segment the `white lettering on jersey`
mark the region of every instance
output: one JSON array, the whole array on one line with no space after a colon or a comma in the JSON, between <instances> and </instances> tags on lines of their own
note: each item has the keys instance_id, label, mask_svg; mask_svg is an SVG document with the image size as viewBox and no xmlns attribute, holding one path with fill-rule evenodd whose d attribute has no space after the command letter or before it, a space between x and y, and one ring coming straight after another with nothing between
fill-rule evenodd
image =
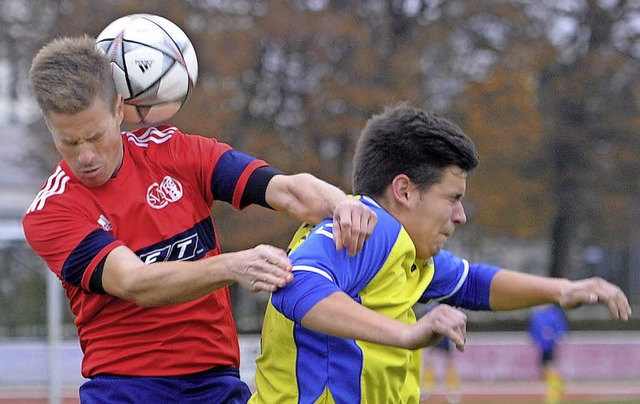
<instances>
[{"instance_id":1,"label":"white lettering on jersey","mask_svg":"<svg viewBox=\"0 0 640 404\"><path fill-rule=\"evenodd\" d=\"M49 177L45 186L39 191L34 200L27 210L27 213L43 209L47 198L54 195L58 195L64 193L66 185L70 178L62 169L59 165L53 174Z\"/></svg>"},{"instance_id":2,"label":"white lettering on jersey","mask_svg":"<svg viewBox=\"0 0 640 404\"><path fill-rule=\"evenodd\" d=\"M144 254L139 257L146 264L150 264L154 262L171 261L181 261L188 260L196 256L198 243L198 234L196 233L174 242L170 245L162 247Z\"/></svg>"},{"instance_id":3,"label":"white lettering on jersey","mask_svg":"<svg viewBox=\"0 0 640 404\"><path fill-rule=\"evenodd\" d=\"M103 230L107 232L111 232L113 229L113 227L109 220L103 215L101 214L98 220L98 224L103 228Z\"/></svg>"},{"instance_id":4,"label":"white lettering on jersey","mask_svg":"<svg viewBox=\"0 0 640 404\"><path fill-rule=\"evenodd\" d=\"M193 243L194 242L193 238L191 238L176 243L173 248L177 248L178 256L177 254L178 260L182 260L187 255L188 247L190 247ZM193 251L193 248L190 249Z\"/></svg>"},{"instance_id":5,"label":"white lettering on jersey","mask_svg":"<svg viewBox=\"0 0 640 404\"><path fill-rule=\"evenodd\" d=\"M140 257L144 262L146 264L150 264L159 261L163 261L169 256L168 252L171 250L171 246L167 246L162 248L148 253Z\"/></svg>"},{"instance_id":6,"label":"white lettering on jersey","mask_svg":"<svg viewBox=\"0 0 640 404\"><path fill-rule=\"evenodd\" d=\"M148 205L155 209L161 209L168 205L169 203L178 201L183 195L183 188L181 183L177 180L169 176L165 176L160 184L156 183L151 184L148 188L146 197Z\"/></svg>"},{"instance_id":7,"label":"white lettering on jersey","mask_svg":"<svg viewBox=\"0 0 640 404\"><path fill-rule=\"evenodd\" d=\"M162 131L154 127L150 127L142 134L138 136L131 132L126 132L125 134L129 142L131 142L140 147L145 148L149 147L149 143L161 144L169 140L172 136L176 129L175 127L170 127L163 130Z\"/></svg>"}]
</instances>

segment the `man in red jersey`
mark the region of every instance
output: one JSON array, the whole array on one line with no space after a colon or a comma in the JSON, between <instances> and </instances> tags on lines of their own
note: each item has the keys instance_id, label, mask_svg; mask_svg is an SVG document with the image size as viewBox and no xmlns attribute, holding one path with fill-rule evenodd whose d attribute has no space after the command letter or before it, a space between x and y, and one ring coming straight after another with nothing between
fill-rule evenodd
<instances>
[{"instance_id":1,"label":"man in red jersey","mask_svg":"<svg viewBox=\"0 0 640 404\"><path fill-rule=\"evenodd\" d=\"M51 40L34 58L30 73L31 86L62 159L25 214L23 224L26 239L63 283L74 316L83 352L82 375L90 379L79 388L82 403L178 402L219 403L246 402L251 393L239 376L239 347L227 286L234 282L251 291L274 291L292 280L290 261L283 250L266 244L238 252L222 253L211 214L213 201L225 201L240 210L251 203L282 211L299 220L314 223L333 216L336 248L356 254L372 231L377 219L371 210L338 189L308 174L285 175L265 163L214 139L183 133L173 126L159 126L122 133L123 97L116 92L108 60L89 36Z\"/></svg>"}]
</instances>

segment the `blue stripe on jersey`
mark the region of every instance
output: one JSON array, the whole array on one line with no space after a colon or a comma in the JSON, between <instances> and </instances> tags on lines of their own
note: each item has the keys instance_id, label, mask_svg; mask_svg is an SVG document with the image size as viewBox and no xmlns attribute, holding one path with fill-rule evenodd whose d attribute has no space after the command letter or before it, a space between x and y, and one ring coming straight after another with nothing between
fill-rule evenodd
<instances>
[{"instance_id":1,"label":"blue stripe on jersey","mask_svg":"<svg viewBox=\"0 0 640 404\"><path fill-rule=\"evenodd\" d=\"M222 154L217 162L212 175L210 184L213 196L217 200L232 203L232 201L237 182L247 165L257 159L234 149L231 149Z\"/></svg>"},{"instance_id":2,"label":"blue stripe on jersey","mask_svg":"<svg viewBox=\"0 0 640 404\"><path fill-rule=\"evenodd\" d=\"M207 217L194 225L194 227L184 231L170 238L138 250L135 252L145 264L164 261L194 261L204 257L207 252L216 248L215 234L211 217Z\"/></svg>"},{"instance_id":3,"label":"blue stripe on jersey","mask_svg":"<svg viewBox=\"0 0 640 404\"><path fill-rule=\"evenodd\" d=\"M472 264L446 250L442 250L433 258L435 270L433 279L420 300L423 304L435 300L455 306L473 310L490 310L489 300L491 280L500 267L483 264Z\"/></svg>"},{"instance_id":4,"label":"blue stripe on jersey","mask_svg":"<svg viewBox=\"0 0 640 404\"><path fill-rule=\"evenodd\" d=\"M82 278L86 269L90 263L100 252L104 248L115 240L113 236L101 229L96 229L87 235L69 255L62 267L61 272L62 278L68 283L77 287L81 287Z\"/></svg>"},{"instance_id":5,"label":"blue stripe on jersey","mask_svg":"<svg viewBox=\"0 0 640 404\"><path fill-rule=\"evenodd\" d=\"M331 336L296 325L294 329L294 337L297 347L296 371L299 396L299 403L309 403L316 402L327 386L331 392L331 395L336 403L351 403L358 402L362 396L360 379L362 372L363 355L362 351L355 341ZM334 357L342 359L332 361ZM325 367L329 359L329 368Z\"/></svg>"}]
</instances>

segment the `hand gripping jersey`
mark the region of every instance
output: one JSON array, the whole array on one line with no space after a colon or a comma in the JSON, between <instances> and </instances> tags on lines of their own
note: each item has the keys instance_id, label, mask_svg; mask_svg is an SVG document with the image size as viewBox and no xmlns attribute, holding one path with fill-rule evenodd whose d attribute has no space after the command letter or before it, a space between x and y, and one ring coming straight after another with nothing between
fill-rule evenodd
<instances>
[{"instance_id":1,"label":"hand gripping jersey","mask_svg":"<svg viewBox=\"0 0 640 404\"><path fill-rule=\"evenodd\" d=\"M360 341L329 336L303 327L300 323L305 314L319 301L337 291L343 291L364 306L408 324L415 323L414 305L419 301L425 302L434 298L449 298L462 291L473 303L464 300L463 305L487 308L487 296L473 297L463 286L467 280L470 266L467 262L444 251L428 261L417 261L415 247L408 234L397 220L369 198L362 197L363 202L376 212L378 221L372 235L365 243L362 251L354 257L348 257L345 251L337 252L332 237L331 221L325 221L314 227L305 224L295 235L290 245L294 276L292 283L273 293L266 311L262 332L262 352L257 361L256 381L257 391L249 402L257 403L418 403L420 396L419 378L421 350L410 350ZM487 267L477 266L473 268L486 272L476 288L488 293L488 284L496 269L485 271Z\"/></svg>"},{"instance_id":2,"label":"hand gripping jersey","mask_svg":"<svg viewBox=\"0 0 640 404\"><path fill-rule=\"evenodd\" d=\"M249 177L267 163L234 150L229 146L212 139L184 134L174 127L161 126L123 133L124 152L123 163L117 175L100 187L88 188L77 179L64 160L59 164L29 208L22 222L28 242L61 280L68 296L84 354L82 373L87 378L101 373L134 376L163 376L188 374L220 366L239 367L239 351L237 334L232 316L228 289L224 288L189 303L164 307L146 308L101 292L100 283L101 260L117 246L126 245L145 262L195 260L221 253L210 209L214 200L225 201L240 209L246 201L246 194L253 192L263 199L268 179L263 180L264 189L245 190Z\"/></svg>"}]
</instances>

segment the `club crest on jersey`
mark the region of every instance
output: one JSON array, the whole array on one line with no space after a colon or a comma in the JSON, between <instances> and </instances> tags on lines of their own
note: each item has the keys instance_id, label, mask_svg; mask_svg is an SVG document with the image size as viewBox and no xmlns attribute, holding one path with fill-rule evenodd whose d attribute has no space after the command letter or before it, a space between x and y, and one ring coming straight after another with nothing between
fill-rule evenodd
<instances>
[{"instance_id":1,"label":"club crest on jersey","mask_svg":"<svg viewBox=\"0 0 640 404\"><path fill-rule=\"evenodd\" d=\"M169 176L165 176L160 184L156 183L151 184L148 188L146 197L148 205L155 209L161 209L168 205L171 202L177 202L183 195L183 188L181 183L177 180Z\"/></svg>"}]
</instances>

